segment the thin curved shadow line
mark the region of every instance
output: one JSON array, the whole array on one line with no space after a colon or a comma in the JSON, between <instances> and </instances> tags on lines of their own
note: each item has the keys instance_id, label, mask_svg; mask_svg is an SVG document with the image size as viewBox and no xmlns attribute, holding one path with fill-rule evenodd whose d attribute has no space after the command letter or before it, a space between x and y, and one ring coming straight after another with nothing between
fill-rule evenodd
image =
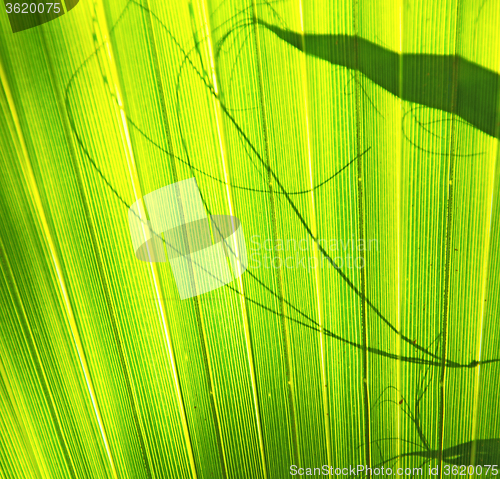
<instances>
[{"instance_id":1,"label":"thin curved shadow line","mask_svg":"<svg viewBox=\"0 0 500 479\"><path fill-rule=\"evenodd\" d=\"M226 185L226 181L218 178L206 172L184 159L168 151L156 142L150 137L127 115L126 116L127 120L134 129L142 136L154 146L170 157L176 159L189 166L194 170L203 175L219 183ZM315 191L325 185L338 176L353 163L370 151L371 147L369 147L364 151L355 157L338 170L332 175L315 186L311 189L287 192L277 191L279 192L273 192L282 195L286 194L291 195L303 195ZM269 190L252 188L234 184L233 182L228 184L233 188L256 193L269 193Z\"/></svg>"},{"instance_id":2,"label":"thin curved shadow line","mask_svg":"<svg viewBox=\"0 0 500 479\"><path fill-rule=\"evenodd\" d=\"M402 120L402 133L406 140L415 148L429 154L442 156L446 157L449 156L449 152L441 153L422 147L413 141L407 133L406 125L408 116L411 115L416 123L427 133L439 139L443 138L430 130L426 125L452 121L452 118L435 120L423 123L416 116L414 112L422 108L422 106L418 107L413 107L404 113ZM484 155L485 152L468 153L468 154L453 152L454 157L472 157ZM455 119L455 122L459 122L465 124L470 124L460 119Z\"/></svg>"},{"instance_id":3,"label":"thin curved shadow line","mask_svg":"<svg viewBox=\"0 0 500 479\"><path fill-rule=\"evenodd\" d=\"M476 463L478 465L484 466L492 464L500 464L500 438L495 438L491 439L481 439L465 442L458 445L443 449L443 451L435 450L407 452L390 458L379 463L374 467L379 467L400 458L407 457L419 457L426 458L430 460L434 459L438 460L442 451L442 459L445 463L461 466L469 463L472 452L475 451Z\"/></svg>"},{"instance_id":4,"label":"thin curved shadow line","mask_svg":"<svg viewBox=\"0 0 500 479\"><path fill-rule=\"evenodd\" d=\"M386 118L376 106L361 83L360 79L356 79L354 72L351 73L351 77L350 79L344 87L344 95L347 96L351 96L354 92L352 91L348 93L347 88L351 83L354 79L354 81L361 90L372 107L377 113L379 115L385 120Z\"/></svg>"},{"instance_id":5,"label":"thin curved shadow line","mask_svg":"<svg viewBox=\"0 0 500 479\"><path fill-rule=\"evenodd\" d=\"M193 50L199 50L195 44L186 54L183 50L184 58L178 71L177 80L176 96L177 102L177 121L183 147L187 157L189 158L189 154L187 145L182 134L182 126L179 113L180 109L180 90L181 76L185 65L190 62L194 69L194 65L189 61L189 56ZM313 192L329 182L338 175L355 161L360 158L372 148L368 147L367 149L355 157L335 173L311 189L289 192L277 191L273 191L274 194L281 195L287 194L290 195L298 195L307 194ZM147 139L155 146L156 146L167 154L190 166L190 168L216 181L225 185L226 182L217 178L194 166L190 160L187 161L170 153L152 140L130 119L131 124ZM234 188L257 193L269 193L269 190L261 190L253 188L241 186L230 182L229 185ZM219 55L225 41L230 37L227 33L218 43L216 56ZM249 153L247 145L243 142L245 153L256 169L261 174L260 170ZM244 23L236 28L240 28L251 25L248 23ZM234 112L239 110L226 107L228 111ZM208 78L208 74L204 71L204 77ZM165 29L166 28L161 21L157 19ZM236 57L239 58L241 50ZM238 34L244 31L242 28ZM235 31L233 28L230 33ZM199 41L200 44L204 39Z\"/></svg>"}]
</instances>

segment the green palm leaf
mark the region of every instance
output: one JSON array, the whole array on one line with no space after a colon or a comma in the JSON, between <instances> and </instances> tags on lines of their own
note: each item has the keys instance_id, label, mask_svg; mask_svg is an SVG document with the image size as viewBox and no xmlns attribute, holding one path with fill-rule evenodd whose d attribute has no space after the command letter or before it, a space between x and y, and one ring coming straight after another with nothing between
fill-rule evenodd
<instances>
[{"instance_id":1,"label":"green palm leaf","mask_svg":"<svg viewBox=\"0 0 500 479\"><path fill-rule=\"evenodd\" d=\"M482 478L488 465L499 464L500 412L498 395L500 318L500 181L500 11L497 0L462 2L188 2L171 4L136 0L91 3L83 0L61 17L13 34L8 15L0 14L0 155L2 166L0 251L1 261L0 410L0 477L277 478L322 467L347 468L396 468L441 467L439 475L460 475L453 465L477 466L473 473ZM206 215L236 215L247 239L248 270L223 287L181 301L172 264L137 260L130 240L129 207L153 191L195 176Z\"/></svg>"}]
</instances>

